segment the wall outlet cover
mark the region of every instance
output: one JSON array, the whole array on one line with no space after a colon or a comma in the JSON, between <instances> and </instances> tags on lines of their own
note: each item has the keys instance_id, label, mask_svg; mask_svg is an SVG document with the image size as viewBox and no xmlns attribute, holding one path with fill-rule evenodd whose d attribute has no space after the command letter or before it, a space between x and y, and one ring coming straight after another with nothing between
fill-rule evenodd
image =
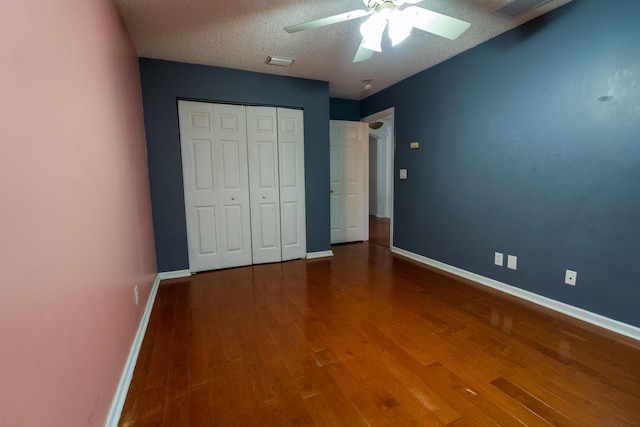
<instances>
[{"instance_id":1,"label":"wall outlet cover","mask_svg":"<svg viewBox=\"0 0 640 427\"><path fill-rule=\"evenodd\" d=\"M574 286L576 285L577 277L577 272L570 270L566 270L565 277L565 284L569 285Z\"/></svg>"},{"instance_id":2,"label":"wall outlet cover","mask_svg":"<svg viewBox=\"0 0 640 427\"><path fill-rule=\"evenodd\" d=\"M494 259L494 261L495 265L499 266L503 266L504 262L503 257L503 253L497 252L495 252Z\"/></svg>"},{"instance_id":3,"label":"wall outlet cover","mask_svg":"<svg viewBox=\"0 0 640 427\"><path fill-rule=\"evenodd\" d=\"M509 255L508 254L507 264L507 268L514 270L517 270L517 256Z\"/></svg>"},{"instance_id":4,"label":"wall outlet cover","mask_svg":"<svg viewBox=\"0 0 640 427\"><path fill-rule=\"evenodd\" d=\"M407 169L400 169L399 172L399 179L407 179Z\"/></svg>"}]
</instances>

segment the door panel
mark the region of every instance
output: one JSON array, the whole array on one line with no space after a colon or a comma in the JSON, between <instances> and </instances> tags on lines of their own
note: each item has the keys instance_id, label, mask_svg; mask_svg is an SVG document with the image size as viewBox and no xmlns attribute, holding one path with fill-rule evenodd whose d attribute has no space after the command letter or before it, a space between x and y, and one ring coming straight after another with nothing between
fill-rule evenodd
<instances>
[{"instance_id":1,"label":"door panel","mask_svg":"<svg viewBox=\"0 0 640 427\"><path fill-rule=\"evenodd\" d=\"M242 229L242 222L243 212L242 205L239 204L235 205L229 203L224 205L226 228L226 242L225 253L229 255L234 255L240 253L242 253L245 248Z\"/></svg>"},{"instance_id":2,"label":"door panel","mask_svg":"<svg viewBox=\"0 0 640 427\"><path fill-rule=\"evenodd\" d=\"M281 211L283 220L282 223L282 243L284 247L294 247L300 243L300 238L299 236L300 230L298 226L301 220L297 217L302 209L298 205L302 202L286 202L282 204L282 209Z\"/></svg>"},{"instance_id":3,"label":"door panel","mask_svg":"<svg viewBox=\"0 0 640 427\"><path fill-rule=\"evenodd\" d=\"M368 132L365 123L340 121L331 121L330 128L330 200L331 244L346 242L368 240L368 203L366 187L367 183L366 169Z\"/></svg>"},{"instance_id":4,"label":"door panel","mask_svg":"<svg viewBox=\"0 0 640 427\"><path fill-rule=\"evenodd\" d=\"M190 271L200 271L222 267L222 260L217 243L218 226L221 220L216 209L218 195L216 189L217 178L214 173L214 157L215 147L212 130L213 106L208 104L179 101L179 113L185 201Z\"/></svg>"},{"instance_id":5,"label":"door panel","mask_svg":"<svg viewBox=\"0 0 640 427\"><path fill-rule=\"evenodd\" d=\"M215 207L211 206L204 207L196 207L199 233L199 243L200 253L204 255L215 254L217 253L216 235L215 226Z\"/></svg>"},{"instance_id":6,"label":"door panel","mask_svg":"<svg viewBox=\"0 0 640 427\"><path fill-rule=\"evenodd\" d=\"M283 108L277 108L278 129L280 197L282 260L288 260L306 257L306 227L305 196L304 155L304 128L303 111Z\"/></svg>"},{"instance_id":7,"label":"door panel","mask_svg":"<svg viewBox=\"0 0 640 427\"><path fill-rule=\"evenodd\" d=\"M219 203L224 211L223 220L219 234L223 268L240 266L252 264L251 241L251 231L249 205L249 186L247 156L247 149L246 116L244 106L214 104L214 140L219 151L218 159L215 166L221 186L219 192Z\"/></svg>"},{"instance_id":8,"label":"door panel","mask_svg":"<svg viewBox=\"0 0 640 427\"><path fill-rule=\"evenodd\" d=\"M249 169L251 196L252 249L254 263L278 262L282 260L280 234L280 203L278 165L277 112L276 108L268 107L247 107L247 124L249 155Z\"/></svg>"},{"instance_id":9,"label":"door panel","mask_svg":"<svg viewBox=\"0 0 640 427\"><path fill-rule=\"evenodd\" d=\"M193 146L195 174L195 186L196 190L208 190L213 191L214 189L213 166L213 140L205 140L193 139Z\"/></svg>"},{"instance_id":10,"label":"door panel","mask_svg":"<svg viewBox=\"0 0 640 427\"><path fill-rule=\"evenodd\" d=\"M260 247L267 249L278 249L280 241L278 233L277 234L279 220L277 204L271 203L262 203L258 206L260 210L259 217L261 223L259 233L260 243Z\"/></svg>"}]
</instances>

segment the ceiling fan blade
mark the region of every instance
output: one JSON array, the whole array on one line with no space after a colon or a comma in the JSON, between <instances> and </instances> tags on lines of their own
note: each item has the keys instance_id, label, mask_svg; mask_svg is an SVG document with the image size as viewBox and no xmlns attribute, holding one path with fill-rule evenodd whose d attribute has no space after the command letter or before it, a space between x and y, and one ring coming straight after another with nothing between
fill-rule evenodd
<instances>
[{"instance_id":1,"label":"ceiling fan blade","mask_svg":"<svg viewBox=\"0 0 640 427\"><path fill-rule=\"evenodd\" d=\"M372 11L361 9L319 19L303 23L285 27L284 30L289 33L293 33L310 29L325 26L366 16L374 13Z\"/></svg>"},{"instance_id":2,"label":"ceiling fan blade","mask_svg":"<svg viewBox=\"0 0 640 427\"><path fill-rule=\"evenodd\" d=\"M373 51L365 48L363 46L364 42L364 39L363 39L357 51L353 60L353 63L356 63L365 61L371 58L373 54Z\"/></svg>"},{"instance_id":3,"label":"ceiling fan blade","mask_svg":"<svg viewBox=\"0 0 640 427\"><path fill-rule=\"evenodd\" d=\"M445 15L441 14L415 6L404 9L404 13L409 13L414 14L412 21L413 26L418 29L449 39L453 40L457 39L460 35L470 27L470 23Z\"/></svg>"}]
</instances>

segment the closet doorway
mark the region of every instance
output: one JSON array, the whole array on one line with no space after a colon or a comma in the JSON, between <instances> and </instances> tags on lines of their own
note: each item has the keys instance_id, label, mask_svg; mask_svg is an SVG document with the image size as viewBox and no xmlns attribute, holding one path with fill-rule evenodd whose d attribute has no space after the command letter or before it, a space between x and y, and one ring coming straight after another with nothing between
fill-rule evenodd
<instances>
[{"instance_id":1,"label":"closet doorway","mask_svg":"<svg viewBox=\"0 0 640 427\"><path fill-rule=\"evenodd\" d=\"M305 213L303 112L299 110L270 107L259 107L188 101L179 100L178 105L190 271L195 272L262 263L275 262L306 257L306 234Z\"/></svg>"}]
</instances>

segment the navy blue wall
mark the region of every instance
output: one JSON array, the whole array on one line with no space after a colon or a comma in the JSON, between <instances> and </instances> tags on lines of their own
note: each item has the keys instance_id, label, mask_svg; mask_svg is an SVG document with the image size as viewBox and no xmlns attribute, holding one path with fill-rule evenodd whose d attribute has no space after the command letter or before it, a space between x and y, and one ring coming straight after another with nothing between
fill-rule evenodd
<instances>
[{"instance_id":1,"label":"navy blue wall","mask_svg":"<svg viewBox=\"0 0 640 427\"><path fill-rule=\"evenodd\" d=\"M640 326L640 99L640 3L636 0L578 0L360 102L363 117L395 106L396 131L394 229L394 243L397 247L636 326ZM493 251L519 256L517 272L493 265ZM563 284L565 268L578 271L576 288ZM398 168L408 168L408 180L397 180ZM420 150L409 150L410 141L421 141Z\"/></svg>"},{"instance_id":2,"label":"navy blue wall","mask_svg":"<svg viewBox=\"0 0 640 427\"><path fill-rule=\"evenodd\" d=\"M145 123L158 272L188 269L188 256L177 108L177 98L258 105L271 105L304 109L307 252L330 250L329 194L328 190L329 174L329 90L327 82L291 78L220 68L148 59L142 58L140 63Z\"/></svg>"},{"instance_id":3,"label":"navy blue wall","mask_svg":"<svg viewBox=\"0 0 640 427\"><path fill-rule=\"evenodd\" d=\"M330 98L330 120L338 120L359 121L361 117L360 114L360 102L358 101L344 99L338 98Z\"/></svg>"}]
</instances>

